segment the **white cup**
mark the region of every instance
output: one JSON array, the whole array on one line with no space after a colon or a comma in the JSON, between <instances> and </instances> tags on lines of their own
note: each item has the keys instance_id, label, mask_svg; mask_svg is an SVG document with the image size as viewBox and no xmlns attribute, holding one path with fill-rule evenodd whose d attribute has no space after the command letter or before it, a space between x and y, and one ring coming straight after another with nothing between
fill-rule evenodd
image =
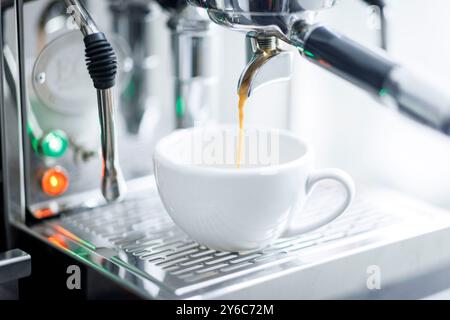
<instances>
[{"instance_id":1,"label":"white cup","mask_svg":"<svg viewBox=\"0 0 450 320\"><path fill-rule=\"evenodd\" d=\"M355 187L351 176L338 169L314 169L313 150L308 144L289 132L277 130L250 128L245 131L244 155L241 168L236 167L237 128L229 127L194 128L176 131L159 142L154 153L155 174L159 193L167 211L175 223L185 232L198 242L213 249L227 251L242 251L256 249L266 246L281 236L295 236L312 230L327 224L345 212L353 199ZM336 180L343 186L346 192L345 200L329 213L314 220L308 219L301 224L292 225L291 220L300 213L307 197L317 183L326 179ZM336 207L330 203L330 208Z\"/></svg>"}]
</instances>

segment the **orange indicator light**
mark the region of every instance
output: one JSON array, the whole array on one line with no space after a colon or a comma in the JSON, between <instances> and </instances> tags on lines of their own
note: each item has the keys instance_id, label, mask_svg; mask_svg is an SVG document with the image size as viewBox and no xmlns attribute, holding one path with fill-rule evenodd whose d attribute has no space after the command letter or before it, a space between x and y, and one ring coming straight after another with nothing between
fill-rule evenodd
<instances>
[{"instance_id":1,"label":"orange indicator light","mask_svg":"<svg viewBox=\"0 0 450 320\"><path fill-rule=\"evenodd\" d=\"M41 181L42 190L49 196L59 196L66 192L69 186L69 179L67 175L63 169L56 167L47 170L44 174Z\"/></svg>"}]
</instances>

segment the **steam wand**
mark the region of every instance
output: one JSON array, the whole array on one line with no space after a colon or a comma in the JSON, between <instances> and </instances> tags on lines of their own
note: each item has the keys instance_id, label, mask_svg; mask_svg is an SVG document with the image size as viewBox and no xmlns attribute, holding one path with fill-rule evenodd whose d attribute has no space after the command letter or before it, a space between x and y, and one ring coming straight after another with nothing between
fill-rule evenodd
<instances>
[{"instance_id":1,"label":"steam wand","mask_svg":"<svg viewBox=\"0 0 450 320\"><path fill-rule=\"evenodd\" d=\"M99 30L89 13L78 0L65 0L67 11L73 18L79 27L84 37L84 41L86 48L86 57L87 67L97 92L99 115L101 131L102 156L103 160L102 184L101 188L104 198L109 202L117 200L124 196L126 189L125 181L119 165L117 141L117 135L115 129L115 98L114 89L117 71L117 59L114 50L104 34Z\"/></svg>"}]
</instances>

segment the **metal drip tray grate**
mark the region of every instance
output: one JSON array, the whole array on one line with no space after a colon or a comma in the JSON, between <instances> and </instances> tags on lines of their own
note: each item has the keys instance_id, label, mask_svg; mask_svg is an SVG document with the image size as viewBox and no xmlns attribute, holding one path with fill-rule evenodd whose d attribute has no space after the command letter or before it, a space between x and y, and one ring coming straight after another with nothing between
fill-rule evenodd
<instances>
[{"instance_id":1,"label":"metal drip tray grate","mask_svg":"<svg viewBox=\"0 0 450 320\"><path fill-rule=\"evenodd\" d=\"M129 200L122 203L66 214L56 220L52 220L46 224L47 228L76 240L84 246L106 257L110 261L146 280L155 283L177 297L192 295L197 291L228 280L255 273L259 270L266 270L272 266L277 266L297 258L300 253L321 248L328 244L338 244L340 240L344 241L395 224L400 218L379 209L361 196L357 197L350 210L344 215L325 227L298 237L280 239L265 249L238 253L214 251L193 241L175 225L165 211L159 198L156 187L145 192L145 197ZM315 216L322 214L331 209L328 204L340 202L341 190L329 184L317 188L304 211L303 219L310 215Z\"/></svg>"}]
</instances>

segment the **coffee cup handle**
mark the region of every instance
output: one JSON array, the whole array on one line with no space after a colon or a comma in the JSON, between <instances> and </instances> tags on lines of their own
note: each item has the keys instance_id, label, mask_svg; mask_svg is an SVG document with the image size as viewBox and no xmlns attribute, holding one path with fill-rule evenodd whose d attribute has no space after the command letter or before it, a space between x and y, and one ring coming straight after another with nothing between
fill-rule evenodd
<instances>
[{"instance_id":1,"label":"coffee cup handle","mask_svg":"<svg viewBox=\"0 0 450 320\"><path fill-rule=\"evenodd\" d=\"M350 205L355 195L355 185L353 180L349 174L339 169L323 169L319 170L316 170L309 175L306 184L306 195L311 195L315 185L324 180L334 180L340 183L344 188L346 192L345 198L340 205L329 214L316 220L314 220L308 223L297 226L290 224L283 234L283 237L289 237L305 233L326 225L344 213Z\"/></svg>"}]
</instances>

